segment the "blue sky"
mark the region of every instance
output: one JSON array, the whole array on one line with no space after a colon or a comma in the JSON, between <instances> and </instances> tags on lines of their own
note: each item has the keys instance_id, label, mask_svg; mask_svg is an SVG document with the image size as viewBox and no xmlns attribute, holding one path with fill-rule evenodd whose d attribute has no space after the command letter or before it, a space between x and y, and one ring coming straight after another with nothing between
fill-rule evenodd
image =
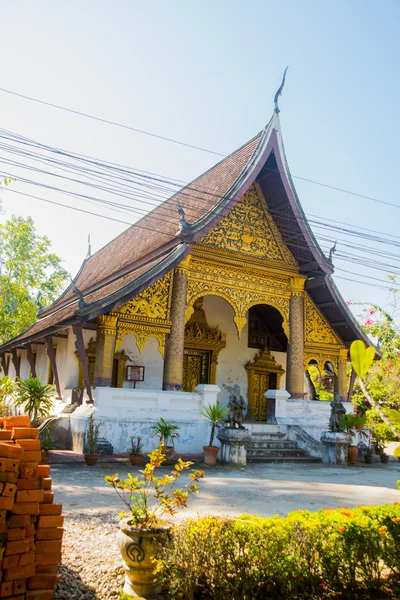
<instances>
[{"instance_id":1,"label":"blue sky","mask_svg":"<svg viewBox=\"0 0 400 600\"><path fill-rule=\"evenodd\" d=\"M97 0L61 2L19 0L2 4L1 87L223 153L229 153L259 131L271 117L274 93L279 85L284 67L289 64L286 86L280 102L282 128L288 160L305 213L397 235L400 210L300 180L296 175L400 205L397 181L400 131L399 35L400 5L397 1L268 1L204 0L200 3L177 0L140 2L135 0L108 2ZM186 181L190 180L219 160L215 156L69 114L0 92L0 127L46 143ZM6 214L31 215L40 233L46 233L71 273L75 273L86 253L88 232L95 251L124 229L123 225L52 206L4 191L1 196ZM388 291L339 279L335 279L346 300L388 303ZM358 274L337 273L336 275L378 284L371 277L386 279L386 273L335 259L335 266ZM13 188L109 215L112 213L50 191L35 190L17 180ZM393 253L392 264L399 264L397 248L383 245L383 249Z\"/></svg>"}]
</instances>

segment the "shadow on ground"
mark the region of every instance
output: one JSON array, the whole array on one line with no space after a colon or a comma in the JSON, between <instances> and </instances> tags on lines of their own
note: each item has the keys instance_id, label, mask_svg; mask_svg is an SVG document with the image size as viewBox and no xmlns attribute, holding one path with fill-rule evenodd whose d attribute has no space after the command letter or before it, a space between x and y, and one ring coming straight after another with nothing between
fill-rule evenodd
<instances>
[{"instance_id":1,"label":"shadow on ground","mask_svg":"<svg viewBox=\"0 0 400 600\"><path fill-rule=\"evenodd\" d=\"M60 565L59 572L60 578L55 595L54 600L97 600L101 598L97 593L95 589L86 585L83 581L79 573L65 565Z\"/></svg>"}]
</instances>

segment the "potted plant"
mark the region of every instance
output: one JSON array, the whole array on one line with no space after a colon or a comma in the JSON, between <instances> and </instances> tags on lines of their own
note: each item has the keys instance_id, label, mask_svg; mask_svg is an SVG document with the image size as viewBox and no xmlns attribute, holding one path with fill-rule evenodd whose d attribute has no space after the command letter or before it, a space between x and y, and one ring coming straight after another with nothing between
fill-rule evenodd
<instances>
[{"instance_id":1,"label":"potted plant","mask_svg":"<svg viewBox=\"0 0 400 600\"><path fill-rule=\"evenodd\" d=\"M368 464L372 464L373 460L373 454L371 448L367 448L364 455L365 462Z\"/></svg>"},{"instance_id":2,"label":"potted plant","mask_svg":"<svg viewBox=\"0 0 400 600\"><path fill-rule=\"evenodd\" d=\"M42 385L38 377L24 380L18 380L16 387L16 394L14 400L14 404L19 407L20 405L26 413L30 416L32 421L36 421L40 418L49 416L53 406L53 399L56 393L52 385Z\"/></svg>"},{"instance_id":3,"label":"potted plant","mask_svg":"<svg viewBox=\"0 0 400 600\"><path fill-rule=\"evenodd\" d=\"M354 437L358 431L359 437L368 437L368 434L365 430L366 417L353 414L345 414L343 417L343 424L346 431ZM348 447L348 464L355 464L359 451L357 446L350 444Z\"/></svg>"},{"instance_id":4,"label":"potted plant","mask_svg":"<svg viewBox=\"0 0 400 600\"><path fill-rule=\"evenodd\" d=\"M224 420L228 414L228 410L217 401L215 404L206 406L203 409L200 413L207 420L211 422L211 429L209 445L203 447L204 455L204 461L206 465L212 466L216 464L217 456L219 451L219 447L213 445L215 433L215 427L217 423Z\"/></svg>"},{"instance_id":5,"label":"potted plant","mask_svg":"<svg viewBox=\"0 0 400 600\"><path fill-rule=\"evenodd\" d=\"M139 435L135 443L135 436L131 436L131 447L127 449L131 465L134 466L139 466L143 464L144 456L142 452L143 446L141 442L141 438Z\"/></svg>"},{"instance_id":6,"label":"potted plant","mask_svg":"<svg viewBox=\"0 0 400 600\"><path fill-rule=\"evenodd\" d=\"M167 462L173 459L174 453L174 440L180 437L179 431L181 427L172 421L165 421L162 417L155 425L151 427L152 432L151 435L159 437L159 441L163 444L165 450L166 458ZM168 446L168 441L171 439L172 445Z\"/></svg>"},{"instance_id":7,"label":"potted plant","mask_svg":"<svg viewBox=\"0 0 400 600\"><path fill-rule=\"evenodd\" d=\"M385 464L388 463L389 459L389 455L385 452L386 446L385 448L385 443L383 440L378 437L376 437L375 443L376 447L376 451L380 458L381 462Z\"/></svg>"},{"instance_id":8,"label":"potted plant","mask_svg":"<svg viewBox=\"0 0 400 600\"><path fill-rule=\"evenodd\" d=\"M54 422L50 422L44 429L40 434L41 450L42 455L40 463L43 464L49 464L50 452L55 449L54 439L53 441L52 433L54 426Z\"/></svg>"},{"instance_id":9,"label":"potted plant","mask_svg":"<svg viewBox=\"0 0 400 600\"><path fill-rule=\"evenodd\" d=\"M170 475L162 474L158 476L155 471L164 463L166 458L164 444L160 443L160 447L149 454L149 461L143 469L141 478L132 476L129 472L126 480L119 479L118 474L105 477L106 484L111 485L129 512L129 514L123 513L117 538L122 557L125 563L125 583L123 591L130 597L148 597L162 592L160 581L154 573L154 563L153 558L157 553L158 548L168 537L170 526L168 519L177 513L177 509L186 507L189 495L198 491L199 487L197 484L204 475L203 471L194 469L189 474L189 482L181 488L176 488L176 483L182 472L188 470L194 463L178 460Z\"/></svg>"},{"instance_id":10,"label":"potted plant","mask_svg":"<svg viewBox=\"0 0 400 600\"><path fill-rule=\"evenodd\" d=\"M84 455L85 462L89 466L94 466L97 462L100 455L97 451L97 445L100 435L101 423L95 423L94 416L92 412L88 420L86 432L86 440L85 447L86 451Z\"/></svg>"}]
</instances>

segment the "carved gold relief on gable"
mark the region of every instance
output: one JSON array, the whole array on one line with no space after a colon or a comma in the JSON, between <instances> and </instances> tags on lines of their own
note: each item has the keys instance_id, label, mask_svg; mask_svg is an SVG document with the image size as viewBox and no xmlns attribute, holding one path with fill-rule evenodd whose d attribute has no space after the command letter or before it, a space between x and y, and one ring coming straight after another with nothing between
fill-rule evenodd
<instances>
[{"instance_id":1,"label":"carved gold relief on gable","mask_svg":"<svg viewBox=\"0 0 400 600\"><path fill-rule=\"evenodd\" d=\"M152 322L164 322L169 320L171 294L172 292L172 272L170 272L136 296L124 304L112 313L120 317L130 320Z\"/></svg>"},{"instance_id":2,"label":"carved gold relief on gable","mask_svg":"<svg viewBox=\"0 0 400 600\"><path fill-rule=\"evenodd\" d=\"M325 318L315 306L314 304L307 294L305 294L305 317L304 315L305 323L305 344L324 345L343 346L343 343L333 330Z\"/></svg>"},{"instance_id":3,"label":"carved gold relief on gable","mask_svg":"<svg viewBox=\"0 0 400 600\"><path fill-rule=\"evenodd\" d=\"M265 259L293 266L297 265L296 261L282 239L280 232L268 210L267 205L260 188L257 184L253 184L237 205L203 238L199 240L199 244Z\"/></svg>"}]
</instances>

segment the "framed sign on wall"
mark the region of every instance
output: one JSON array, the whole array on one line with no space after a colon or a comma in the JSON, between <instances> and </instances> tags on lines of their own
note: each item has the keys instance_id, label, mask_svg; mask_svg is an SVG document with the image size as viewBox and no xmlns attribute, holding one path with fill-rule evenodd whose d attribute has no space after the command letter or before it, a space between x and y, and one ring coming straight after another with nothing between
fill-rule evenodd
<instances>
[{"instance_id":1,"label":"framed sign on wall","mask_svg":"<svg viewBox=\"0 0 400 600\"><path fill-rule=\"evenodd\" d=\"M130 381L134 383L134 390L136 387L136 383L139 382L144 381L145 366L128 365L126 368L126 381Z\"/></svg>"}]
</instances>

